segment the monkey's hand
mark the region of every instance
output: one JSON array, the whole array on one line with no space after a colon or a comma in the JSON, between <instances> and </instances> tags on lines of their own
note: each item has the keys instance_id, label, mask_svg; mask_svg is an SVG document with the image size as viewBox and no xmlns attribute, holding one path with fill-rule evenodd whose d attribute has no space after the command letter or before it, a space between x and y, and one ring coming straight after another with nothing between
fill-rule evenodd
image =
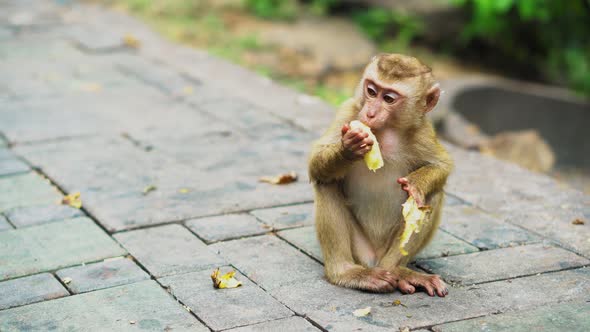
<instances>
[{"instance_id":1,"label":"monkey's hand","mask_svg":"<svg viewBox=\"0 0 590 332\"><path fill-rule=\"evenodd\" d=\"M341 140L343 151L343 155L346 159L353 160L357 160L363 158L365 154L370 151L374 142L370 137L369 139L369 134L360 129L351 129L349 125L345 123L341 130L342 136Z\"/></svg>"},{"instance_id":2,"label":"monkey's hand","mask_svg":"<svg viewBox=\"0 0 590 332\"><path fill-rule=\"evenodd\" d=\"M397 182L402 186L402 190L406 191L409 195L413 197L418 207L424 207L425 205L425 198L424 194L405 177L397 178Z\"/></svg>"}]
</instances>

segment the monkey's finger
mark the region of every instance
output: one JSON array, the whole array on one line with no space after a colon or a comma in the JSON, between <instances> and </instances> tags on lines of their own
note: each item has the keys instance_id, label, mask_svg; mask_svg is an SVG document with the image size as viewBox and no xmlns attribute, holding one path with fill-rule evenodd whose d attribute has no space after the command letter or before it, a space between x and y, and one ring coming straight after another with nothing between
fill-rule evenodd
<instances>
[{"instance_id":1,"label":"monkey's finger","mask_svg":"<svg viewBox=\"0 0 590 332\"><path fill-rule=\"evenodd\" d=\"M341 129L341 134L344 135L349 131L350 127L348 124L344 124Z\"/></svg>"},{"instance_id":2,"label":"monkey's finger","mask_svg":"<svg viewBox=\"0 0 590 332\"><path fill-rule=\"evenodd\" d=\"M397 181L400 185L401 184L407 185L409 182L407 178L403 177L399 178L398 177Z\"/></svg>"},{"instance_id":3,"label":"monkey's finger","mask_svg":"<svg viewBox=\"0 0 590 332\"><path fill-rule=\"evenodd\" d=\"M344 140L346 141L350 144L355 144L359 142L362 142L364 138L362 135L351 134L351 131L344 136Z\"/></svg>"}]
</instances>

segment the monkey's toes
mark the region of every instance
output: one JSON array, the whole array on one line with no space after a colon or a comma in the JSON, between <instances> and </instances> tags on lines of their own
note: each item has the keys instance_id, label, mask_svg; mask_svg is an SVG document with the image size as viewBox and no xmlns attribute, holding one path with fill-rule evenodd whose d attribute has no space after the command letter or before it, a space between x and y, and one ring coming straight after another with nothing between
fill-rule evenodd
<instances>
[{"instance_id":1,"label":"monkey's toes","mask_svg":"<svg viewBox=\"0 0 590 332\"><path fill-rule=\"evenodd\" d=\"M397 282L395 277L388 271L376 268L368 269L366 274L359 280L360 288L368 291L375 292L383 293L388 292L393 292L397 287Z\"/></svg>"}]
</instances>

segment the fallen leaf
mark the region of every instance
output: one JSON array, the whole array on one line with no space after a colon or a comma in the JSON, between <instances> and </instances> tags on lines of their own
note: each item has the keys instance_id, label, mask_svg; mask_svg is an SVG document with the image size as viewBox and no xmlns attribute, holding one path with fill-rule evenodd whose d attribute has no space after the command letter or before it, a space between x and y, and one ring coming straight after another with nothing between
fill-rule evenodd
<instances>
[{"instance_id":1,"label":"fallen leaf","mask_svg":"<svg viewBox=\"0 0 590 332\"><path fill-rule=\"evenodd\" d=\"M585 221L579 218L578 218L572 221L573 226L574 225L584 225L585 223Z\"/></svg>"},{"instance_id":2,"label":"fallen leaf","mask_svg":"<svg viewBox=\"0 0 590 332\"><path fill-rule=\"evenodd\" d=\"M68 277L66 277L62 279L62 282L66 285L67 285L72 282L72 278Z\"/></svg>"},{"instance_id":3,"label":"fallen leaf","mask_svg":"<svg viewBox=\"0 0 590 332\"><path fill-rule=\"evenodd\" d=\"M406 307L406 305L404 305L399 299L392 302L394 303L391 303L395 306L401 306Z\"/></svg>"},{"instance_id":4,"label":"fallen leaf","mask_svg":"<svg viewBox=\"0 0 590 332\"><path fill-rule=\"evenodd\" d=\"M185 194L190 192L190 190L186 188L182 188L178 190L180 191L178 192Z\"/></svg>"},{"instance_id":5,"label":"fallen leaf","mask_svg":"<svg viewBox=\"0 0 590 332\"><path fill-rule=\"evenodd\" d=\"M408 253L404 247L409 242L410 238L413 233L419 233L421 229L423 224L428 218L431 212L431 208L429 206L419 207L413 197L409 196L405 203L402 206L402 212L405 222L404 230L400 238L400 251L404 257L408 255Z\"/></svg>"},{"instance_id":6,"label":"fallen leaf","mask_svg":"<svg viewBox=\"0 0 590 332\"><path fill-rule=\"evenodd\" d=\"M222 289L229 288L236 288L242 285L241 282L234 278L236 272L233 270L223 275L220 275L220 271L218 267L211 275L211 280L212 278L214 288Z\"/></svg>"},{"instance_id":7,"label":"fallen leaf","mask_svg":"<svg viewBox=\"0 0 590 332\"><path fill-rule=\"evenodd\" d=\"M141 43L137 38L130 34L126 34L123 38L123 44L128 47L137 49L141 47Z\"/></svg>"},{"instance_id":8,"label":"fallen leaf","mask_svg":"<svg viewBox=\"0 0 590 332\"><path fill-rule=\"evenodd\" d=\"M156 190L158 188L154 185L150 185L146 186L143 190L143 195L147 195L149 193Z\"/></svg>"},{"instance_id":9,"label":"fallen leaf","mask_svg":"<svg viewBox=\"0 0 590 332\"><path fill-rule=\"evenodd\" d=\"M136 324L136 321L132 320L130 320L129 323L133 325L134 324Z\"/></svg>"},{"instance_id":10,"label":"fallen leaf","mask_svg":"<svg viewBox=\"0 0 590 332\"><path fill-rule=\"evenodd\" d=\"M358 309L352 312L355 317L364 317L370 314L371 312L371 307L365 307L367 308Z\"/></svg>"},{"instance_id":11,"label":"fallen leaf","mask_svg":"<svg viewBox=\"0 0 590 332\"><path fill-rule=\"evenodd\" d=\"M267 183L280 185L287 184L297 181L298 176L297 175L294 171L291 171L291 172L278 175L279 176L265 176L260 178L259 181L261 182L265 182Z\"/></svg>"},{"instance_id":12,"label":"fallen leaf","mask_svg":"<svg viewBox=\"0 0 590 332\"><path fill-rule=\"evenodd\" d=\"M77 192L64 196L62 199L61 204L65 205L69 205L69 206L80 209L82 207L82 203L79 192Z\"/></svg>"},{"instance_id":13,"label":"fallen leaf","mask_svg":"<svg viewBox=\"0 0 590 332\"><path fill-rule=\"evenodd\" d=\"M410 328L406 326L404 327L402 327L398 330L401 332L410 332Z\"/></svg>"}]
</instances>

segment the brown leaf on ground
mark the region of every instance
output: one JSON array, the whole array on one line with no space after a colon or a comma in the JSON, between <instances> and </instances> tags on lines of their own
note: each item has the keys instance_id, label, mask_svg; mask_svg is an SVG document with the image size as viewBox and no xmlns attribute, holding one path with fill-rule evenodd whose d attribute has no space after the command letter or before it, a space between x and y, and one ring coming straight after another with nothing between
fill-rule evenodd
<instances>
[{"instance_id":1,"label":"brown leaf on ground","mask_svg":"<svg viewBox=\"0 0 590 332\"><path fill-rule=\"evenodd\" d=\"M231 288L236 288L242 285L241 282L234 278L236 272L233 270L223 275L220 275L220 271L218 267L211 275L211 280L212 278L214 288L220 289Z\"/></svg>"},{"instance_id":2,"label":"brown leaf on ground","mask_svg":"<svg viewBox=\"0 0 590 332\"><path fill-rule=\"evenodd\" d=\"M264 182L277 185L282 185L291 183L297 181L298 177L296 173L292 170L291 172L278 175L279 176L264 176L259 179L260 182Z\"/></svg>"},{"instance_id":3,"label":"brown leaf on ground","mask_svg":"<svg viewBox=\"0 0 590 332\"><path fill-rule=\"evenodd\" d=\"M584 225L585 223L585 221L579 218L578 218L572 221L573 226L574 225Z\"/></svg>"},{"instance_id":4,"label":"brown leaf on ground","mask_svg":"<svg viewBox=\"0 0 590 332\"><path fill-rule=\"evenodd\" d=\"M64 196L62 199L61 204L66 205L79 209L82 207L82 203L79 192L77 192Z\"/></svg>"},{"instance_id":5,"label":"brown leaf on ground","mask_svg":"<svg viewBox=\"0 0 590 332\"><path fill-rule=\"evenodd\" d=\"M123 38L123 44L128 47L132 48L137 49L141 47L141 43L137 38L130 34L126 34Z\"/></svg>"}]
</instances>

